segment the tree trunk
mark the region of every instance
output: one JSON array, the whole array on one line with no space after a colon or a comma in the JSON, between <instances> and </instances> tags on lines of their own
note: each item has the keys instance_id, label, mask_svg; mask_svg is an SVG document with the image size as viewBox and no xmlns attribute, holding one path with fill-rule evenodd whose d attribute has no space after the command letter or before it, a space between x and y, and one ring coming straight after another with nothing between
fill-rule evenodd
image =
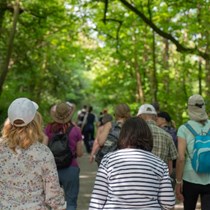
<instances>
[{"instance_id":1,"label":"tree trunk","mask_svg":"<svg viewBox=\"0 0 210 210\"><path fill-rule=\"evenodd\" d=\"M135 72L136 76L137 92L137 102L139 102L143 104L144 102L144 95L142 87L141 77L139 65L137 58L138 60L138 57L135 51L135 58L134 56L135 62Z\"/></svg>"},{"instance_id":2,"label":"tree trunk","mask_svg":"<svg viewBox=\"0 0 210 210\"><path fill-rule=\"evenodd\" d=\"M168 95L170 92L170 81L169 83L170 79L169 74L170 74L169 69L170 68L169 63L169 41L167 39L163 39L164 48L163 57L163 71L165 71L164 74L164 78L162 80L164 84L165 92ZM167 99L166 102L167 104Z\"/></svg>"},{"instance_id":3,"label":"tree trunk","mask_svg":"<svg viewBox=\"0 0 210 210\"><path fill-rule=\"evenodd\" d=\"M4 20L4 16L6 9L6 1L4 1L0 3L0 33L1 35L3 20Z\"/></svg>"},{"instance_id":4,"label":"tree trunk","mask_svg":"<svg viewBox=\"0 0 210 210\"><path fill-rule=\"evenodd\" d=\"M208 88L209 86L208 84L210 84L210 61L208 60L205 61L206 75L207 75L206 78L206 82ZM209 98L210 96L210 88L207 89L207 98Z\"/></svg>"},{"instance_id":5,"label":"tree trunk","mask_svg":"<svg viewBox=\"0 0 210 210\"><path fill-rule=\"evenodd\" d=\"M155 40L156 42L155 37L156 39L155 34L154 28L152 31L152 59L153 63L152 74L151 81L152 79L152 87L151 85L152 90L152 94L153 98L152 97L153 103L157 102L158 83L157 78L156 61L156 47ZM151 3L152 2L148 1L148 6L147 4L149 16L150 21L152 21L152 12L150 8L151 8Z\"/></svg>"},{"instance_id":6,"label":"tree trunk","mask_svg":"<svg viewBox=\"0 0 210 210\"><path fill-rule=\"evenodd\" d=\"M198 76L199 90L199 94L202 95L202 63L201 59L199 59L198 64Z\"/></svg>"},{"instance_id":7,"label":"tree trunk","mask_svg":"<svg viewBox=\"0 0 210 210\"><path fill-rule=\"evenodd\" d=\"M143 104L144 102L144 95L142 87L141 76L139 63L138 56L139 58L138 51L137 47L138 47L136 34L134 33L133 39L134 43L133 41L134 47L134 66L136 78L136 82L137 88L136 86L137 92L137 102L139 102Z\"/></svg>"},{"instance_id":8,"label":"tree trunk","mask_svg":"<svg viewBox=\"0 0 210 210\"><path fill-rule=\"evenodd\" d=\"M6 77L8 73L10 60L12 53L13 44L16 30L17 21L18 21L20 5L19 4L19 0L16 0L15 4L14 5L13 23L13 25L11 29L9 37L7 50L6 55L5 61L1 66L0 71L1 69L0 82L0 96L1 96L3 88L3 85L6 79Z\"/></svg>"},{"instance_id":9,"label":"tree trunk","mask_svg":"<svg viewBox=\"0 0 210 210\"><path fill-rule=\"evenodd\" d=\"M153 30L153 36L152 51L153 66L152 75L152 84L153 100L155 102L157 102L158 85L157 79L156 64L156 52L155 37L155 33Z\"/></svg>"}]
</instances>

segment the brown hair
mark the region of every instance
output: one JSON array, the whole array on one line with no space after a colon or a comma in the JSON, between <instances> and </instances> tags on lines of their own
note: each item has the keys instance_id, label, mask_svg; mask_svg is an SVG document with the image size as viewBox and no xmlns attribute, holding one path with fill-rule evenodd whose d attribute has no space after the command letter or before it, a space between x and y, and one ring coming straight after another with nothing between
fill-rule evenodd
<instances>
[{"instance_id":1,"label":"brown hair","mask_svg":"<svg viewBox=\"0 0 210 210\"><path fill-rule=\"evenodd\" d=\"M142 118L136 117L131 117L130 119L126 120L121 129L121 131L119 139L118 146L120 149L127 148L136 148L141 149L147 151L152 151L153 145L153 141L152 134L149 127L146 122Z\"/></svg>"},{"instance_id":2,"label":"brown hair","mask_svg":"<svg viewBox=\"0 0 210 210\"><path fill-rule=\"evenodd\" d=\"M122 118L127 119L131 117L130 113L130 109L128 105L126 104L120 104L116 106L114 112L115 112L115 116L116 120L120 118Z\"/></svg>"},{"instance_id":3,"label":"brown hair","mask_svg":"<svg viewBox=\"0 0 210 210\"><path fill-rule=\"evenodd\" d=\"M15 151L16 147L21 147L19 148L25 149L29 148L32 144L38 141L42 142L43 141L45 137L42 126L42 117L40 113L38 112L36 112L36 114L33 120L27 125L23 127L17 127L11 124L8 118L7 120L6 120L3 127L2 132L2 136L9 147L11 149L14 151Z\"/></svg>"},{"instance_id":4,"label":"brown hair","mask_svg":"<svg viewBox=\"0 0 210 210\"><path fill-rule=\"evenodd\" d=\"M112 115L108 114L104 114L104 116L102 118L102 123L103 125L107 123L107 122L111 122L113 120Z\"/></svg>"}]
</instances>

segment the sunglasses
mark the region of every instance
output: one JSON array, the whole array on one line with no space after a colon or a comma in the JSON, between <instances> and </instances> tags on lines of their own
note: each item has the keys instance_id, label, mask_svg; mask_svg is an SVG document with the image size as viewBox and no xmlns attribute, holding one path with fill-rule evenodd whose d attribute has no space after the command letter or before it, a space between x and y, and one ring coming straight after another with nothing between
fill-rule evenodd
<instances>
[{"instance_id":1,"label":"sunglasses","mask_svg":"<svg viewBox=\"0 0 210 210\"><path fill-rule=\"evenodd\" d=\"M197 103L195 104L191 105L193 104L189 104L187 105L194 106L201 108L206 104L202 103L204 104L199 104Z\"/></svg>"}]
</instances>

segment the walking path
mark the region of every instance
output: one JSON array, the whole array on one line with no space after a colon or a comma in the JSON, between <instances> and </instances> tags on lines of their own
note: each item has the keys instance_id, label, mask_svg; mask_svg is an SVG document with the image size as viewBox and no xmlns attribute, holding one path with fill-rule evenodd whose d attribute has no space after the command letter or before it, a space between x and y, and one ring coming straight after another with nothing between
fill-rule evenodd
<instances>
[{"instance_id":1,"label":"walking path","mask_svg":"<svg viewBox=\"0 0 210 210\"><path fill-rule=\"evenodd\" d=\"M88 207L94 183L97 167L96 163L94 161L91 165L89 162L89 156L88 154L84 154L84 156L80 158L78 158L80 166L80 191L78 201L78 206L77 210L88 210ZM182 203L177 202L177 203L174 210L183 210L183 206ZM200 203L198 203L196 210L200 210Z\"/></svg>"},{"instance_id":2,"label":"walking path","mask_svg":"<svg viewBox=\"0 0 210 210\"><path fill-rule=\"evenodd\" d=\"M98 168L96 163L94 161L91 165L89 162L89 155L85 153L82 158L78 158L78 160L80 167L80 190L78 200L78 206L77 210L88 210L88 209L90 198L92 191L96 174L97 168Z\"/></svg>"}]
</instances>

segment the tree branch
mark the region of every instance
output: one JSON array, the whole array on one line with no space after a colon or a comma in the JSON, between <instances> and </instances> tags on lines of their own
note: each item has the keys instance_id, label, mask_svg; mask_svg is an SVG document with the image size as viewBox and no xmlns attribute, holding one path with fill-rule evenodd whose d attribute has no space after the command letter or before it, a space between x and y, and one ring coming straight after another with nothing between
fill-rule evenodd
<instances>
[{"instance_id":1,"label":"tree branch","mask_svg":"<svg viewBox=\"0 0 210 210\"><path fill-rule=\"evenodd\" d=\"M110 21L119 23L119 25L117 29L116 39L117 41L117 48L118 50L119 42L119 35L120 29L122 25L123 21L115 19L109 18L108 20L107 18L104 20L103 18L103 21L107 22L106 21Z\"/></svg>"},{"instance_id":2,"label":"tree branch","mask_svg":"<svg viewBox=\"0 0 210 210\"><path fill-rule=\"evenodd\" d=\"M131 4L126 1L127 0L120 0L121 3L136 14L148 25L158 34L162 37L167 39L171 41L171 42L175 44L178 52L184 52L192 54L196 54L196 55L200 56L206 60L209 60L210 58L210 54L206 52L203 52L199 50L195 47L196 48L188 48L184 46L170 34L165 32L157 27L154 23L150 20L141 12Z\"/></svg>"},{"instance_id":3,"label":"tree branch","mask_svg":"<svg viewBox=\"0 0 210 210\"><path fill-rule=\"evenodd\" d=\"M106 16L108 8L108 0L105 0L104 14L104 16L103 21L105 25L106 23Z\"/></svg>"}]
</instances>

